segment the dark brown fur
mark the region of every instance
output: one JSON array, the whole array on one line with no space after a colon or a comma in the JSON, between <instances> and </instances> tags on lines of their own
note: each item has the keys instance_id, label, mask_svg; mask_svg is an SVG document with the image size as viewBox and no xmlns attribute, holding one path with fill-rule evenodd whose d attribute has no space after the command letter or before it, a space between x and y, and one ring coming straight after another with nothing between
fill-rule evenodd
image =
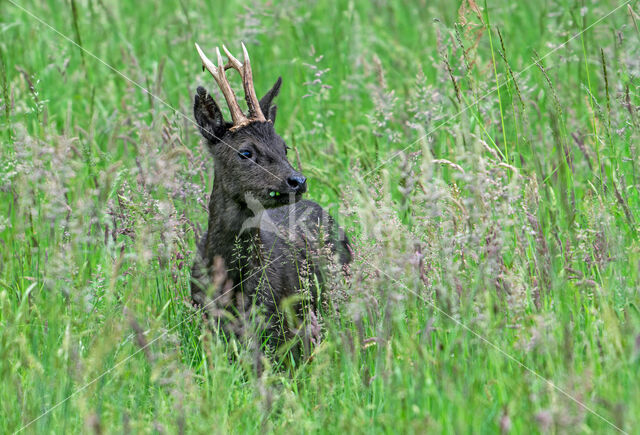
<instances>
[{"instance_id":1,"label":"dark brown fur","mask_svg":"<svg viewBox=\"0 0 640 435\"><path fill-rule=\"evenodd\" d=\"M225 122L217 104L202 87L198 88L194 106L194 114L201 131L214 158L214 182L209 204L208 230L199 243L198 255L192 269L192 298L197 305L206 306L210 300L207 295L212 279L214 258L222 257L234 292L230 300L237 304L255 304L263 313L267 321L267 332L280 339L291 335L284 324L281 303L287 298L298 294L301 288L300 269L305 268L322 284L324 272L318 260L320 251L332 252L340 264L350 263L351 257L347 239L328 214L316 203L300 199L306 189L306 179L292 167L287 158L287 148L284 141L274 130L276 107L272 102L279 92L281 78L260 101L261 108L267 117L267 122L253 122L234 131L231 123ZM225 307L230 311L240 311L240 306ZM251 158L243 157L240 152L251 152ZM315 295L311 292L312 305L317 303ZM279 196L271 196L269 192L280 192Z\"/></svg>"}]
</instances>

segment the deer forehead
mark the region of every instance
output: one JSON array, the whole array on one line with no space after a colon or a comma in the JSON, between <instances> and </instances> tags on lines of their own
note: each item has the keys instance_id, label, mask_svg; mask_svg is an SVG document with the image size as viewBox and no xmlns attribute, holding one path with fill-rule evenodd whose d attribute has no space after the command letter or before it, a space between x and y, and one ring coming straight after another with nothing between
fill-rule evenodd
<instances>
[{"instance_id":1,"label":"deer forehead","mask_svg":"<svg viewBox=\"0 0 640 435\"><path fill-rule=\"evenodd\" d=\"M235 141L238 145L239 148L246 146L252 146L259 150L270 151L274 151L279 154L285 150L285 142L275 131L271 123L265 123L265 125L253 127L252 124L236 134Z\"/></svg>"}]
</instances>

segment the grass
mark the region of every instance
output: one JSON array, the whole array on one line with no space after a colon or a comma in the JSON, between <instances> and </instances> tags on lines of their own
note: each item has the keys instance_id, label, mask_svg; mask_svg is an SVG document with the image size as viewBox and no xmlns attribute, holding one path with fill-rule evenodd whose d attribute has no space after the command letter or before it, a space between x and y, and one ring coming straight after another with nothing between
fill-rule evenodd
<instances>
[{"instance_id":1,"label":"grass","mask_svg":"<svg viewBox=\"0 0 640 435\"><path fill-rule=\"evenodd\" d=\"M15 1L88 51L84 52L8 1L1 2L0 27L0 153L0 432L65 432L433 432L484 433L638 431L640 348L640 125L639 2L633 0L598 22L623 2L545 1L541 2L473 1L360 2L336 1L232 2ZM336 303L340 316L324 313L324 340L314 350L314 360L253 374L251 349L208 333L188 300L189 269L197 235L204 229L212 165L190 120L193 94L198 83L214 90L213 80L201 71L193 41L209 51L223 42L237 52L241 39L250 48L258 95L283 75L276 128L297 154L310 184L309 197L334 211L352 238L357 252L350 283L333 283L350 298ZM159 98L151 97L122 75L140 84ZM88 53L121 71L116 74Z\"/></svg>"}]
</instances>

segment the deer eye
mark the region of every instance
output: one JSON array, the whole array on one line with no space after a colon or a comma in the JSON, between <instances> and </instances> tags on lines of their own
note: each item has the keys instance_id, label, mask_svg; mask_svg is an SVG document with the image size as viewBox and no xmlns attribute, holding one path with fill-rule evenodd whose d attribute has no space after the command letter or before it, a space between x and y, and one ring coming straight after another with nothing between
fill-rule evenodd
<instances>
[{"instance_id":1,"label":"deer eye","mask_svg":"<svg viewBox=\"0 0 640 435\"><path fill-rule=\"evenodd\" d=\"M242 150L238 152L238 155L243 159L248 159L252 157L252 152L248 150Z\"/></svg>"}]
</instances>

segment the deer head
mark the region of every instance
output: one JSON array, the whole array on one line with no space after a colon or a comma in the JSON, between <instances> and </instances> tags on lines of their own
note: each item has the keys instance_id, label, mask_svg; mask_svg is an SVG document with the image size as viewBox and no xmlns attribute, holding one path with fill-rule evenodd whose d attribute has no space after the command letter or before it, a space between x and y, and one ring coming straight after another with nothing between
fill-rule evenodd
<instances>
[{"instance_id":1,"label":"deer head","mask_svg":"<svg viewBox=\"0 0 640 435\"><path fill-rule=\"evenodd\" d=\"M203 87L198 87L194 105L194 115L201 132L215 160L215 187L223 190L225 197L244 205L249 198L259 201L265 209L297 201L306 190L306 178L292 167L287 158L287 147L283 139L275 132L274 125L277 107L271 103L280 91L281 77L259 102L255 93L249 56L243 43L244 63L238 60L222 45L229 62L224 65L219 49L216 48L218 66L213 64L196 44L203 65L213 76L226 100L233 122L226 122L218 105ZM248 108L248 116L243 113L225 74L226 69L234 69L241 74L245 97Z\"/></svg>"}]
</instances>

